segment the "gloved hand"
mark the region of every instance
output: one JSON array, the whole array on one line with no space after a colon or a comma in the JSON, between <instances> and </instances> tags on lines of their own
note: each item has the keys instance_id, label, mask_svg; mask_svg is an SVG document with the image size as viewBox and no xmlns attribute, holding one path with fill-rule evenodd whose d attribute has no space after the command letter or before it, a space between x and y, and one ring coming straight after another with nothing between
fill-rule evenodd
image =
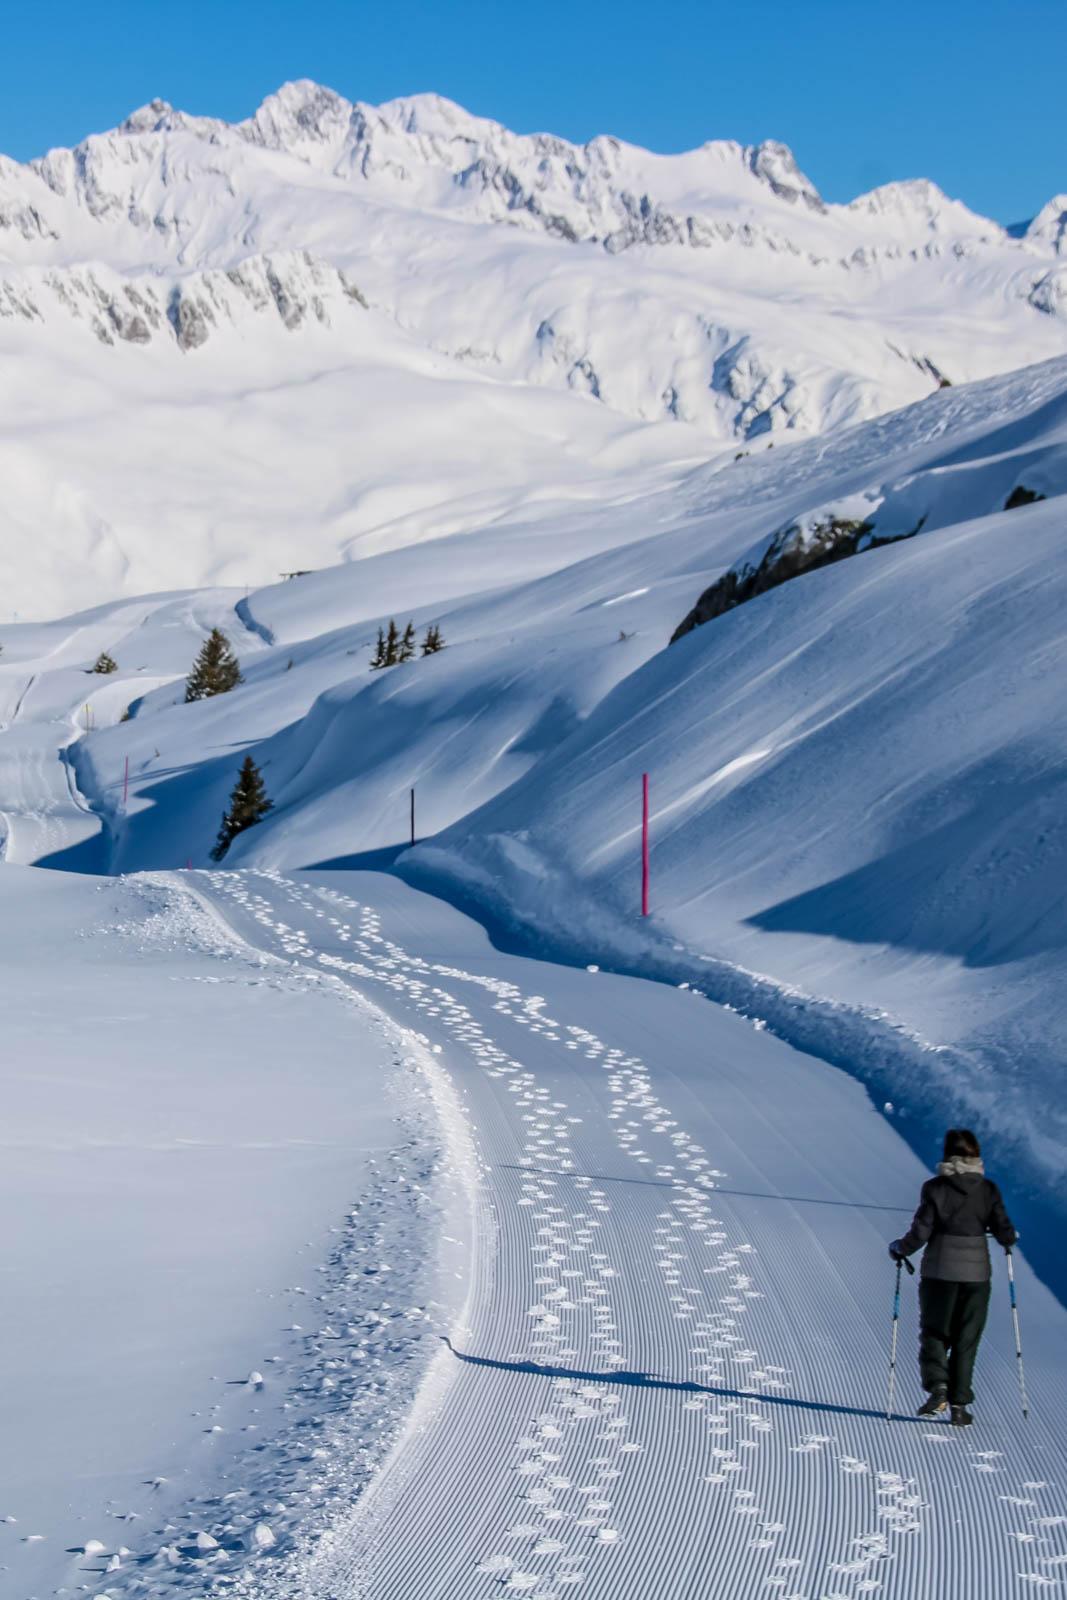
<instances>
[{"instance_id":1,"label":"gloved hand","mask_svg":"<svg viewBox=\"0 0 1067 1600\"><path fill-rule=\"evenodd\" d=\"M900 1247L901 1241L898 1239L890 1243L888 1247L888 1252L893 1262L902 1261L906 1259Z\"/></svg>"}]
</instances>

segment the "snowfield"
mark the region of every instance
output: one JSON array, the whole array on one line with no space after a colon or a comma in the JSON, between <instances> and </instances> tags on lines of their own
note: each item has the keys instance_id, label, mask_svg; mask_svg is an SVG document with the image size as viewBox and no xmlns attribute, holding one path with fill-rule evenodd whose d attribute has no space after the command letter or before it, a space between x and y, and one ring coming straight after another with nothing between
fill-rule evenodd
<instances>
[{"instance_id":1,"label":"snowfield","mask_svg":"<svg viewBox=\"0 0 1067 1600\"><path fill-rule=\"evenodd\" d=\"M330 1383L329 1345L319 1341L339 1285L354 1273L385 1277L406 1302L394 1321L376 1294L349 1352L370 1395L355 1401L363 1454L348 1453L351 1485L374 1466L374 1433L408 1408L421 1319L439 1319L462 1294L463 1258L438 1236L461 1180L440 1178L440 1121L419 1052L373 1005L322 977L294 975L286 958L244 946L188 892L162 880L102 880L8 867L0 874L3 1136L0 1206L6 1219L0 1359L5 1446L0 1461L0 1592L8 1600L83 1588L97 1593L137 1572L150 1538L158 1567L179 1569L228 1543L213 1509L190 1521L189 1502L218 1507L238 1460L249 1486L258 1482L250 1465L269 1450L254 1517L238 1503L229 1514L230 1536L255 1551L261 1522L281 1544L291 1521L279 1499L301 1470L305 1438Z\"/></svg>"},{"instance_id":2,"label":"snowfield","mask_svg":"<svg viewBox=\"0 0 1067 1600\"><path fill-rule=\"evenodd\" d=\"M1065 921L1067 364L1061 195L1017 238L918 181L827 207L782 145L711 144L681 157L513 134L430 95L371 109L302 82L235 127L152 103L117 130L24 166L0 160L0 449L9 622L0 623L0 1209L6 1217L1 1335L0 1600L174 1600L724 1599L1018 1600L1067 1583ZM974 1125L1023 1237L1017 1264L1032 1414L1024 1422L1000 1252L971 1433L915 1420L916 1295L906 1280L897 1406L885 1416L894 1237L903 1231L947 1123ZM272 809L215 864L211 849L244 759L259 769ZM244 680L229 693L185 704L185 674L216 626L238 654ZM408 623L446 648L378 672L370 665L379 630ZM651 779L651 917L639 915L642 775Z\"/></svg>"}]
</instances>

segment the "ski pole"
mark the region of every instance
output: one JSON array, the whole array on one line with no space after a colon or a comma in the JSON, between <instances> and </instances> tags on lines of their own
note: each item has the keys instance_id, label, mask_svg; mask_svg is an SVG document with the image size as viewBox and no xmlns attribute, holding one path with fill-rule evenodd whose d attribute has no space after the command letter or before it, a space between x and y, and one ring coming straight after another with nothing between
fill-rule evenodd
<instances>
[{"instance_id":1,"label":"ski pole","mask_svg":"<svg viewBox=\"0 0 1067 1600\"><path fill-rule=\"evenodd\" d=\"M1009 1248L1006 1252L1009 1284L1011 1310L1016 1350L1017 1366L1022 1402L1024 1419L1028 1419L1028 1405L1017 1302L1012 1252Z\"/></svg>"},{"instance_id":2,"label":"ski pole","mask_svg":"<svg viewBox=\"0 0 1067 1600\"><path fill-rule=\"evenodd\" d=\"M892 1335L889 1376L889 1386L886 1415L887 1420L891 1420L895 1388L896 1366L899 1326L902 1269L906 1266L910 1275L915 1272L910 1262L903 1257L897 1257L892 1323Z\"/></svg>"}]
</instances>

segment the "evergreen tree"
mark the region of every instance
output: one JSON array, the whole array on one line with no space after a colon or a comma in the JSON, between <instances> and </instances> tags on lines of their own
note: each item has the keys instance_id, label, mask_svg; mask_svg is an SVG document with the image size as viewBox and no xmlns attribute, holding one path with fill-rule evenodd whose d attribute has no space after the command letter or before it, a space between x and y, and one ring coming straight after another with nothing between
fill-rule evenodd
<instances>
[{"instance_id":1,"label":"evergreen tree","mask_svg":"<svg viewBox=\"0 0 1067 1600\"><path fill-rule=\"evenodd\" d=\"M401 639L396 659L399 664L412 660L416 653L416 634L413 624L410 620Z\"/></svg>"},{"instance_id":2,"label":"evergreen tree","mask_svg":"<svg viewBox=\"0 0 1067 1600\"><path fill-rule=\"evenodd\" d=\"M379 627L375 653L371 660L370 665L372 670L378 670L384 668L387 664L387 651L385 635L383 629Z\"/></svg>"},{"instance_id":3,"label":"evergreen tree","mask_svg":"<svg viewBox=\"0 0 1067 1600\"><path fill-rule=\"evenodd\" d=\"M219 628L213 628L204 643L186 683L185 703L197 701L230 691L243 681L238 661L232 650L226 637Z\"/></svg>"},{"instance_id":4,"label":"evergreen tree","mask_svg":"<svg viewBox=\"0 0 1067 1600\"><path fill-rule=\"evenodd\" d=\"M118 670L117 663L108 652L102 651L91 670L93 674L110 675Z\"/></svg>"},{"instance_id":5,"label":"evergreen tree","mask_svg":"<svg viewBox=\"0 0 1067 1600\"><path fill-rule=\"evenodd\" d=\"M394 618L390 620L385 645L385 655L384 666L396 665L398 659L399 635Z\"/></svg>"},{"instance_id":6,"label":"evergreen tree","mask_svg":"<svg viewBox=\"0 0 1067 1600\"><path fill-rule=\"evenodd\" d=\"M422 644L422 655L426 656L438 652L444 648L444 641L439 626L435 624L428 626Z\"/></svg>"},{"instance_id":7,"label":"evergreen tree","mask_svg":"<svg viewBox=\"0 0 1067 1600\"><path fill-rule=\"evenodd\" d=\"M211 853L211 859L221 861L236 835L257 823L272 807L272 802L267 796L262 776L251 755L246 755L238 779L232 792L228 809L223 815L216 844Z\"/></svg>"}]
</instances>

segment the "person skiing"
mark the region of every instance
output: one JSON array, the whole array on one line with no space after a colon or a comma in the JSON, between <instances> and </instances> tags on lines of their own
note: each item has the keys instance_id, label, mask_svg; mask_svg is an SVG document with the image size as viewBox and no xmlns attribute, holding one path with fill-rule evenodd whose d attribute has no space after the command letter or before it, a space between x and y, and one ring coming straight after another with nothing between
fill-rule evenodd
<instances>
[{"instance_id":1,"label":"person skiing","mask_svg":"<svg viewBox=\"0 0 1067 1600\"><path fill-rule=\"evenodd\" d=\"M920 1375L927 1397L917 1414L932 1418L950 1407L953 1426L968 1426L974 1421L968 1407L973 1401L972 1377L978 1348L986 1320L990 1295L991 1266L986 1236L989 1232L1008 1253L1018 1240L997 1184L985 1176L978 1140L969 1129L949 1129L945 1136L942 1161L935 1176L923 1185L919 1206L907 1234L889 1244L889 1253L894 1261L905 1259L925 1246L920 1279Z\"/></svg>"}]
</instances>

